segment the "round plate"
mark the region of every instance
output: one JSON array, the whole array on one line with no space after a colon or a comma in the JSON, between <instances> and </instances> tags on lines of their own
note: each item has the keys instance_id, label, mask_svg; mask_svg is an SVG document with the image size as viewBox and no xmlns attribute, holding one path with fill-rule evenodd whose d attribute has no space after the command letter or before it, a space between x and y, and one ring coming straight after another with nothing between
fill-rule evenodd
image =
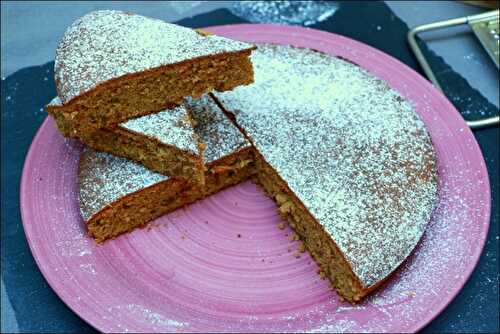
<instances>
[{"instance_id":1,"label":"round plate","mask_svg":"<svg viewBox=\"0 0 500 334\"><path fill-rule=\"evenodd\" d=\"M440 184L440 203L421 241L413 254L381 289L357 306L341 302L316 272L317 266L307 253L294 257L299 242L290 241L291 230L276 227L281 222L274 203L249 181L156 220L147 228L138 230L98 246L88 237L79 213L77 175L80 145L61 136L50 118L46 120L35 137L25 163L21 187L21 204L24 229L34 257L46 280L67 305L95 328L106 332L203 331L294 331L411 332L420 329L436 316L460 290L474 268L482 250L489 225L490 197L488 176L479 147L468 127L448 100L420 75L393 58L364 44L333 34L305 28L269 25L234 25L208 28L213 33L245 41L279 43L311 48L342 57L358 64L389 84L413 102L431 134L437 152Z\"/></svg>"}]
</instances>

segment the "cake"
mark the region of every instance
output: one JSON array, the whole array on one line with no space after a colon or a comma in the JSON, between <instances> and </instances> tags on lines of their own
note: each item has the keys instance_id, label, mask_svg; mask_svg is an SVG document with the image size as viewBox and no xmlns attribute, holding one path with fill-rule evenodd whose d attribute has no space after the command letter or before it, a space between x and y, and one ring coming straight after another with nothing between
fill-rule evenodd
<instances>
[{"instance_id":1,"label":"cake","mask_svg":"<svg viewBox=\"0 0 500 334\"><path fill-rule=\"evenodd\" d=\"M210 98L205 97L197 101L186 104L192 116L196 121L195 132L207 146L203 153L206 166L205 177L205 184L202 186L190 183L188 179L171 177L152 171L131 160L88 148L83 151L80 160L79 176L81 216L88 226L89 234L99 243L144 225L157 217L216 192L226 187L248 179L255 170L252 147L248 141L226 117ZM156 123L159 132L166 126L172 127L172 122ZM140 117L137 121L145 120Z\"/></svg>"},{"instance_id":2,"label":"cake","mask_svg":"<svg viewBox=\"0 0 500 334\"><path fill-rule=\"evenodd\" d=\"M105 152L133 160L152 170L170 177L181 177L192 183L203 184L205 168L203 157L204 144L195 132L189 113L185 106L183 105L171 109L129 120L111 128L104 128L91 132L79 134L79 139L88 146L98 151ZM56 97L50 104L57 104L61 101Z\"/></svg>"},{"instance_id":3,"label":"cake","mask_svg":"<svg viewBox=\"0 0 500 334\"><path fill-rule=\"evenodd\" d=\"M46 109L55 119L58 127L65 136L77 136L82 132L89 132L119 124L129 119L171 108L182 103L183 98L189 96L196 98L209 91L227 91L239 85L250 84L253 80L252 66L249 57L254 47L253 45L195 31L191 29L134 14L118 11L104 10L92 12L75 21L66 31L57 48L54 67L56 88L62 104L49 104Z\"/></svg>"},{"instance_id":4,"label":"cake","mask_svg":"<svg viewBox=\"0 0 500 334\"><path fill-rule=\"evenodd\" d=\"M382 283L414 249L423 234L437 201L437 176L435 156L430 137L411 104L384 82L352 63L316 51L288 46L260 45L252 55L256 83L245 87L238 87L234 91L215 94L219 103L256 148L256 180L277 203L281 214L302 239L306 247L340 295L351 302L357 302Z\"/></svg>"},{"instance_id":5,"label":"cake","mask_svg":"<svg viewBox=\"0 0 500 334\"><path fill-rule=\"evenodd\" d=\"M143 226L149 221L181 206L190 194L187 190L190 186L186 179L172 178L149 170L142 166L127 159L86 148L81 153L79 171L80 197L80 209L82 217L86 222L89 234L98 242L115 237L134 228ZM180 196L183 193L187 195Z\"/></svg>"},{"instance_id":6,"label":"cake","mask_svg":"<svg viewBox=\"0 0 500 334\"><path fill-rule=\"evenodd\" d=\"M411 253L423 234L438 199L436 160L431 139L411 103L383 82L355 64L309 49L263 44L251 55L256 81L251 85L236 88L232 91L212 94L217 107L204 97L200 100L189 100L185 105L194 122L195 131L206 144L204 159L207 167L204 188L178 183L144 168L133 172L136 178L128 178L131 161L111 156L106 160L107 168L100 168L85 162L97 160L83 157L80 172L82 217L88 221L90 233L100 242L145 223L162 212L167 212L250 177L264 188L267 194L276 201L280 213L303 241L305 246L341 297L355 304L383 283ZM133 216L142 209L141 201L125 207L118 205L128 197L146 197L146 211L153 210L150 214ZM148 192L156 187L165 190L148 197ZM124 191L120 190L125 179L133 183ZM133 213L130 219L124 219L126 210ZM102 214L108 214L110 218L102 224ZM106 213L111 211L123 215L119 217ZM130 220L135 225L125 225ZM98 157L103 153L91 153Z\"/></svg>"}]
</instances>

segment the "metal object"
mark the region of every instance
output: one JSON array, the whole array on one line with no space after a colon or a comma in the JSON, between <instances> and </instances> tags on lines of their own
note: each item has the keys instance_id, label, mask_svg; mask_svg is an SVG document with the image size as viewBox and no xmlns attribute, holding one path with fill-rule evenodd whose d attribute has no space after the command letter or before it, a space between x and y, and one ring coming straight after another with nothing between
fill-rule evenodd
<instances>
[{"instance_id":1,"label":"metal object","mask_svg":"<svg viewBox=\"0 0 500 334\"><path fill-rule=\"evenodd\" d=\"M444 28L468 23L481 43L495 63L498 68L499 66L499 9L476 15L468 16L417 26L408 32L407 38L411 48L415 54L418 61L431 82L443 93L443 90L439 83L430 66L423 54L416 40L416 35L422 32ZM472 129L483 128L500 124L500 116L494 116L486 118L472 121L466 121L467 125Z\"/></svg>"},{"instance_id":2,"label":"metal object","mask_svg":"<svg viewBox=\"0 0 500 334\"><path fill-rule=\"evenodd\" d=\"M481 43L497 66L499 69L499 58L500 54L499 49L499 18L498 9L496 12L496 18L492 19L487 18L478 20L470 21L469 24Z\"/></svg>"}]
</instances>

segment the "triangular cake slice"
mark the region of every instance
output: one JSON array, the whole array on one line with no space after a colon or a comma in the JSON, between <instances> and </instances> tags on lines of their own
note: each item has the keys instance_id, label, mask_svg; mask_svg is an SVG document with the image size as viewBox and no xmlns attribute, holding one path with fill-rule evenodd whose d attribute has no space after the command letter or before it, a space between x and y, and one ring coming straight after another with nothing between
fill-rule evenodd
<instances>
[{"instance_id":1,"label":"triangular cake slice","mask_svg":"<svg viewBox=\"0 0 500 334\"><path fill-rule=\"evenodd\" d=\"M236 127L229 120L222 112L212 99L206 95L197 100L189 99L182 105L171 110L167 110L133 119L114 127L80 135L81 142L98 151L109 153L135 161L153 171L172 177L180 177L185 179L189 182L201 185L205 183L205 171L212 173L221 166L212 168L212 164L240 146L245 147L250 144Z\"/></svg>"},{"instance_id":2,"label":"triangular cake slice","mask_svg":"<svg viewBox=\"0 0 500 334\"><path fill-rule=\"evenodd\" d=\"M86 148L82 154L80 161L79 181L80 185L80 206L82 217L86 221L90 235L99 243L144 225L153 219L229 186L247 179L255 172L253 150L249 142L209 98L205 97L188 105L191 115L196 121L195 132L207 145L203 155L206 165L204 186L195 185L182 178L172 178L148 169L131 160ZM159 129L166 125L162 124Z\"/></svg>"},{"instance_id":3,"label":"triangular cake slice","mask_svg":"<svg viewBox=\"0 0 500 334\"><path fill-rule=\"evenodd\" d=\"M341 296L352 302L358 301L382 283L410 254L422 236L438 199L435 155L430 137L411 104L386 84L354 64L316 51L285 46L261 45L251 56L255 73L255 84L216 95L219 102L246 134L256 148L257 180L278 204L280 212L304 241L305 245Z\"/></svg>"},{"instance_id":4,"label":"triangular cake slice","mask_svg":"<svg viewBox=\"0 0 500 334\"><path fill-rule=\"evenodd\" d=\"M217 36L199 33L191 29L138 15L119 11L104 10L92 12L75 21L66 31L58 46L55 61L55 79L57 91L62 103L61 105L48 105L47 110L56 120L58 127L65 136L75 136L81 133L118 124L132 118L163 110L180 104L185 96L196 98L209 91L226 91L240 85L250 84L253 80L252 66L249 58L253 45Z\"/></svg>"},{"instance_id":5,"label":"triangular cake slice","mask_svg":"<svg viewBox=\"0 0 500 334\"><path fill-rule=\"evenodd\" d=\"M79 134L79 139L84 143L95 150L112 154L133 160L156 172L172 177L179 177L196 184L203 184L205 168L203 158L203 152L205 145L195 131L189 112L185 106L182 105L171 109L129 120L111 128L104 128L91 132ZM55 105L61 103L57 96L50 104Z\"/></svg>"}]
</instances>

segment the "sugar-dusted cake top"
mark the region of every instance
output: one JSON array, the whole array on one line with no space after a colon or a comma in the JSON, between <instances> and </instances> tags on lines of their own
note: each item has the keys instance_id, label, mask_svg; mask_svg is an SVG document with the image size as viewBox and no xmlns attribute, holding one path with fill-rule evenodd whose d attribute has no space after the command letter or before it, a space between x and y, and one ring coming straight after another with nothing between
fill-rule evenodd
<instances>
[{"instance_id":1,"label":"sugar-dusted cake top","mask_svg":"<svg viewBox=\"0 0 500 334\"><path fill-rule=\"evenodd\" d=\"M103 10L89 13L74 22L66 31L57 48L55 62L55 78L58 94L63 104L68 103L73 98L94 88L104 82L128 74L135 73L204 56L240 51L252 48L251 44L244 43L213 35L203 36L194 30L159 20L125 12L110 10Z\"/></svg>"},{"instance_id":2,"label":"sugar-dusted cake top","mask_svg":"<svg viewBox=\"0 0 500 334\"><path fill-rule=\"evenodd\" d=\"M162 143L173 146L179 149L195 155L201 155L199 144L199 138L196 134L186 107L181 105L181 106L156 113L129 120L119 125L120 127L137 134L152 138Z\"/></svg>"},{"instance_id":3,"label":"sugar-dusted cake top","mask_svg":"<svg viewBox=\"0 0 500 334\"><path fill-rule=\"evenodd\" d=\"M105 207L122 197L163 181L168 180L168 176L163 175L149 170L141 165L130 160L105 153L98 152L86 147L80 157L79 181L80 193L80 210L83 218L86 222L94 215Z\"/></svg>"},{"instance_id":4,"label":"sugar-dusted cake top","mask_svg":"<svg viewBox=\"0 0 500 334\"><path fill-rule=\"evenodd\" d=\"M227 117L222 111L208 95L205 95L198 100L188 99L185 106L190 109L192 118L195 123L195 131L199 137L206 145L204 153L205 163L209 164L223 158L240 150L252 146L245 137Z\"/></svg>"},{"instance_id":5,"label":"sugar-dusted cake top","mask_svg":"<svg viewBox=\"0 0 500 334\"><path fill-rule=\"evenodd\" d=\"M256 81L251 85L237 88L230 92L215 94L226 108L235 114L236 120L244 129L266 161L271 165L315 218L332 237L365 287L371 286L387 277L411 252L423 234L437 200L437 190L435 157L430 138L422 122L416 114L412 105L386 84L354 64L311 50L284 46L260 45L252 55Z\"/></svg>"}]
</instances>

